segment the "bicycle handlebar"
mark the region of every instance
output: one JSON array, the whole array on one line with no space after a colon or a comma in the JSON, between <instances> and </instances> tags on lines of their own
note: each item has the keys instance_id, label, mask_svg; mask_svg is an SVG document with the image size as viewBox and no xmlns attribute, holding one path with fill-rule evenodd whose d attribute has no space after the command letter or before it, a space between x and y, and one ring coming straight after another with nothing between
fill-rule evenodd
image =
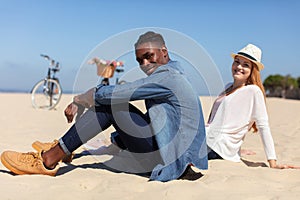
<instances>
[{"instance_id":1,"label":"bicycle handlebar","mask_svg":"<svg viewBox=\"0 0 300 200\"><path fill-rule=\"evenodd\" d=\"M123 61L109 60L100 59L96 57L88 61L88 64L93 64L105 66L123 67L124 66L124 62Z\"/></svg>"},{"instance_id":2,"label":"bicycle handlebar","mask_svg":"<svg viewBox=\"0 0 300 200\"><path fill-rule=\"evenodd\" d=\"M124 65L122 61L118 61L112 60L113 61L100 59L98 63L104 65L108 66L111 65L109 66L120 67L118 66L123 67L123 65Z\"/></svg>"},{"instance_id":3,"label":"bicycle handlebar","mask_svg":"<svg viewBox=\"0 0 300 200\"><path fill-rule=\"evenodd\" d=\"M47 55L41 54L40 56L45 58L46 60L50 60L50 57Z\"/></svg>"},{"instance_id":4,"label":"bicycle handlebar","mask_svg":"<svg viewBox=\"0 0 300 200\"><path fill-rule=\"evenodd\" d=\"M55 67L51 69L53 70L59 71L60 66L59 63L59 62L56 61L48 56L49 55L40 54L40 56L44 58L50 62L50 66L54 66Z\"/></svg>"}]
</instances>

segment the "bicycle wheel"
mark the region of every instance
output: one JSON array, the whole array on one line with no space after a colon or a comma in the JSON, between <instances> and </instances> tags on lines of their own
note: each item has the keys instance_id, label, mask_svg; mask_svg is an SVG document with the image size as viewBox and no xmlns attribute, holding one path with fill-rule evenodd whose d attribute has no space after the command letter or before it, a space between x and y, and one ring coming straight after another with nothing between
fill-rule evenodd
<instances>
[{"instance_id":1,"label":"bicycle wheel","mask_svg":"<svg viewBox=\"0 0 300 200\"><path fill-rule=\"evenodd\" d=\"M39 109L44 109L49 110L54 108L59 102L62 94L62 90L60 85L58 81L57 80L49 79L45 79L40 81L33 87L31 94L31 98L33 107Z\"/></svg>"}]
</instances>

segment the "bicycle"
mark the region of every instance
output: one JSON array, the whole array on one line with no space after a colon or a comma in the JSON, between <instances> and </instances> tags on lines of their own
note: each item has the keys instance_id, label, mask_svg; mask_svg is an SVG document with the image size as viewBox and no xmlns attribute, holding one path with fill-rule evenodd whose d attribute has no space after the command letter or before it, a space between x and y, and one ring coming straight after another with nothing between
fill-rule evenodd
<instances>
[{"instance_id":1,"label":"bicycle","mask_svg":"<svg viewBox=\"0 0 300 200\"><path fill-rule=\"evenodd\" d=\"M113 61L100 59L95 57L87 62L92 65L95 64L97 67L97 75L101 77L102 77L101 84L106 85L110 85L110 83L109 79L113 77L115 72L117 73L116 79L115 80L115 84L118 85L124 84L127 82L124 80L119 80L119 73L125 72L123 71L125 70L119 67L124 67L124 63L121 61ZM111 136L111 142L118 145L120 148L125 149L125 147L120 140L119 135L115 133L114 132ZM99 146L101 146L101 140L96 140L98 141L94 144L91 145L93 149L96 144L100 142ZM91 148L87 143L83 145L88 149L90 149ZM83 110L80 111L80 115L85 111ZM77 117L79 116L77 113ZM76 118L77 122L78 118Z\"/></svg>"},{"instance_id":2,"label":"bicycle","mask_svg":"<svg viewBox=\"0 0 300 200\"><path fill-rule=\"evenodd\" d=\"M110 84L109 79L113 77L115 72L118 74L124 72L124 70L125 69L119 68L124 66L124 65L122 61L113 61L105 60L97 58L94 58L89 61L88 60L88 64L96 64L97 66L97 75L101 77L102 77L101 84L105 85L109 85ZM127 82L123 80L119 81L119 74L116 78L115 84L117 85L126 83Z\"/></svg>"},{"instance_id":3,"label":"bicycle","mask_svg":"<svg viewBox=\"0 0 300 200\"><path fill-rule=\"evenodd\" d=\"M43 79L37 82L33 87L31 91L31 101L34 108L39 109L43 109L50 110L54 108L59 102L61 98L62 93L62 89L58 78L54 76L60 69L60 63L56 61L51 58L47 55L40 54L42 55L39 55L48 61L49 61L47 76Z\"/></svg>"}]
</instances>

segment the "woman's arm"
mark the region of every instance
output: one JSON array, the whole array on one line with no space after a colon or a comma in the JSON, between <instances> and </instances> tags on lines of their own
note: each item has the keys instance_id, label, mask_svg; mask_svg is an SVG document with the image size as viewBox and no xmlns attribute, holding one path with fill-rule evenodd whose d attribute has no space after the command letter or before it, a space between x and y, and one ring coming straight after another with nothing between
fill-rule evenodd
<instances>
[{"instance_id":1,"label":"woman's arm","mask_svg":"<svg viewBox=\"0 0 300 200\"><path fill-rule=\"evenodd\" d=\"M277 168L278 167L276 161L277 160L275 160L271 159L273 160L268 160L270 168Z\"/></svg>"},{"instance_id":2,"label":"woman's arm","mask_svg":"<svg viewBox=\"0 0 300 200\"><path fill-rule=\"evenodd\" d=\"M263 94L259 91L255 93L254 104L254 109L253 116L255 120L264 145L265 152L268 159L268 161L270 168L283 169L300 169L300 167L292 165L282 164L277 164L274 144L269 125L268 120L268 116L264 99Z\"/></svg>"},{"instance_id":3,"label":"woman's arm","mask_svg":"<svg viewBox=\"0 0 300 200\"><path fill-rule=\"evenodd\" d=\"M271 132L269 125L267 111L265 101L263 94L259 88L257 87L253 87L253 101L252 118L256 123L264 148L267 159L276 161L276 155L273 138Z\"/></svg>"}]
</instances>

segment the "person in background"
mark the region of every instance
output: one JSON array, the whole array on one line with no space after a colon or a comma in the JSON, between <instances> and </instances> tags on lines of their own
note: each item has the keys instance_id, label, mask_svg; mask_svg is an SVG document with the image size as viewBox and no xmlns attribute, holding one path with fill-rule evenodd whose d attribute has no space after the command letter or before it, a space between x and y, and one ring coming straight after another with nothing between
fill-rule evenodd
<instances>
[{"instance_id":1,"label":"person in background","mask_svg":"<svg viewBox=\"0 0 300 200\"><path fill-rule=\"evenodd\" d=\"M267 159L270 167L273 168L283 169L290 168L300 168L292 165L281 165L277 164L274 144L268 121L268 116L266 106L266 100L264 88L260 76L260 71L265 67L261 62L262 51L258 47L252 44L249 44L241 49L237 54L233 53L231 55L233 59L231 71L232 71L233 83L228 84L223 92L218 96L213 105L206 128L208 151L208 159L222 159L239 162L242 150L241 151L241 146L244 140L246 133L251 129L260 134ZM253 152L244 150L245 154Z\"/></svg>"}]
</instances>

